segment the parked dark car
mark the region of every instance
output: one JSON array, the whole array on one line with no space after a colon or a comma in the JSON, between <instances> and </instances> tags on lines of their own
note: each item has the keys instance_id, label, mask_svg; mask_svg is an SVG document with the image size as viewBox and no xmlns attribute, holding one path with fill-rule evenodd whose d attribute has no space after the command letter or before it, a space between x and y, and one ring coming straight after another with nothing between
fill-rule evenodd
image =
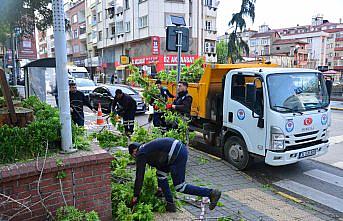
<instances>
[{"instance_id":1,"label":"parked dark car","mask_svg":"<svg viewBox=\"0 0 343 221\"><path fill-rule=\"evenodd\" d=\"M136 113L145 113L147 110L147 106L144 101L141 95L136 91L130 87L126 85L118 84L114 85L103 85L96 88L89 94L90 103L93 108L97 108L100 101L103 112L108 113L115 111L112 106L112 102L113 102L115 96L115 92L117 89L121 89L124 93L128 94L137 102L137 106Z\"/></svg>"}]
</instances>

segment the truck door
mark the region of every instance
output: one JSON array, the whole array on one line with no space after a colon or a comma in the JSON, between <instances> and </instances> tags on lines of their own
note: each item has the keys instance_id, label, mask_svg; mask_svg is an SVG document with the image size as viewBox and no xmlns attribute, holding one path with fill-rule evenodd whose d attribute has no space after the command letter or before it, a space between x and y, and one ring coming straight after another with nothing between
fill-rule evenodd
<instances>
[{"instance_id":1,"label":"truck door","mask_svg":"<svg viewBox=\"0 0 343 221\"><path fill-rule=\"evenodd\" d=\"M266 129L265 125L266 119L266 115L260 113L265 113L264 102L265 87L263 85L262 81L261 81L255 77L255 74L249 73L243 73L239 72L228 77L232 80L229 82L231 87L225 87L230 97L229 99L225 99L227 103L225 106L224 111L228 111L228 119L227 123L228 127L237 131L243 136L246 146L249 152L254 153L260 155L264 155L264 150L266 143L265 141L266 137ZM257 110L258 114L253 114L253 105L246 102L245 96L246 94L246 86L248 83L252 83L255 81L257 88L256 92L257 96L257 103L259 103L260 108ZM263 120L260 119L260 123L258 116L264 116ZM256 104L255 107L256 110Z\"/></svg>"}]
</instances>

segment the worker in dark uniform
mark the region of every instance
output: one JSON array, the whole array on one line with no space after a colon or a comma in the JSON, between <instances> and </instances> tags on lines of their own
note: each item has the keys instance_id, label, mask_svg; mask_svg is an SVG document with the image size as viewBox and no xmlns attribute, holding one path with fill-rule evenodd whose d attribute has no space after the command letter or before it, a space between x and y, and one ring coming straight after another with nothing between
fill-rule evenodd
<instances>
[{"instance_id":1,"label":"worker in dark uniform","mask_svg":"<svg viewBox=\"0 0 343 221\"><path fill-rule=\"evenodd\" d=\"M129 95L122 92L122 90L118 89L115 92L115 96L114 100L112 104L114 108L114 109L118 109L117 110L118 115L122 117L125 129L126 134L132 134L134 129L134 121L137 105L135 100ZM118 105L120 107L116 108L116 106Z\"/></svg>"},{"instance_id":2,"label":"worker in dark uniform","mask_svg":"<svg viewBox=\"0 0 343 221\"><path fill-rule=\"evenodd\" d=\"M170 172L176 191L186 194L194 195L204 197L209 197L210 201L209 209L212 210L216 207L218 201L222 193L218 190L195 186L185 183L185 179L186 165L188 157L188 151L186 145L179 141L172 138L160 138L142 145L138 143L133 143L129 145L129 152L136 160L136 178L134 188L134 196L131 202L132 206L136 204L142 188L146 164L156 168L157 169L158 187L161 188L167 202L167 211L172 212L176 212L176 207L168 183L167 174Z\"/></svg>"},{"instance_id":3,"label":"worker in dark uniform","mask_svg":"<svg viewBox=\"0 0 343 221\"><path fill-rule=\"evenodd\" d=\"M188 83L186 82L180 82L178 85L178 93L177 97L174 101L171 107L171 108L175 110L181 114L187 117L190 117L192 102L192 97L189 95L188 90Z\"/></svg>"},{"instance_id":4,"label":"worker in dark uniform","mask_svg":"<svg viewBox=\"0 0 343 221\"><path fill-rule=\"evenodd\" d=\"M88 107L94 112L95 112L91 106L88 99L84 94L83 92L77 90L77 87L75 82L74 81L70 81L69 84L69 92L70 102L71 114L73 122L79 126L84 126L84 111L83 107L84 105Z\"/></svg>"},{"instance_id":5,"label":"worker in dark uniform","mask_svg":"<svg viewBox=\"0 0 343 221\"><path fill-rule=\"evenodd\" d=\"M166 123L163 115L165 113L158 109L158 107L154 106L153 123L153 124L155 127L159 127L163 130L166 130ZM158 99L159 99L164 102L168 102L168 98L174 98L174 95L171 94L168 89L162 86L162 84L161 80L157 80L155 84L157 84L156 85L160 91L160 93ZM151 103L155 103L153 99Z\"/></svg>"}]
</instances>

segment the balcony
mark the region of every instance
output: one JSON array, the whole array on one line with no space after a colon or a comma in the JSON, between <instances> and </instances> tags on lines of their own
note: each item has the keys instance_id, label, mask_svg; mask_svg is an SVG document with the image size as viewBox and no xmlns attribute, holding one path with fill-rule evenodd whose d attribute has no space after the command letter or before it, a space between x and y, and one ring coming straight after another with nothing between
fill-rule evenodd
<instances>
[{"instance_id":1,"label":"balcony","mask_svg":"<svg viewBox=\"0 0 343 221\"><path fill-rule=\"evenodd\" d=\"M210 6L204 6L204 15L209 17L213 17L216 18L217 16L217 8Z\"/></svg>"},{"instance_id":2,"label":"balcony","mask_svg":"<svg viewBox=\"0 0 343 221\"><path fill-rule=\"evenodd\" d=\"M205 29L204 32L204 38L208 40L213 40L215 41L217 36L217 32L218 31L214 30Z\"/></svg>"},{"instance_id":3,"label":"balcony","mask_svg":"<svg viewBox=\"0 0 343 221\"><path fill-rule=\"evenodd\" d=\"M343 55L341 56L336 56L335 55L334 60L343 60Z\"/></svg>"},{"instance_id":4,"label":"balcony","mask_svg":"<svg viewBox=\"0 0 343 221\"><path fill-rule=\"evenodd\" d=\"M337 37L335 40L335 42L338 42L343 41L343 37Z\"/></svg>"},{"instance_id":5,"label":"balcony","mask_svg":"<svg viewBox=\"0 0 343 221\"><path fill-rule=\"evenodd\" d=\"M84 33L79 35L79 39L82 41L86 41L87 39L87 33Z\"/></svg>"},{"instance_id":6,"label":"balcony","mask_svg":"<svg viewBox=\"0 0 343 221\"><path fill-rule=\"evenodd\" d=\"M343 47L336 47L335 46L334 51L343 51Z\"/></svg>"}]
</instances>

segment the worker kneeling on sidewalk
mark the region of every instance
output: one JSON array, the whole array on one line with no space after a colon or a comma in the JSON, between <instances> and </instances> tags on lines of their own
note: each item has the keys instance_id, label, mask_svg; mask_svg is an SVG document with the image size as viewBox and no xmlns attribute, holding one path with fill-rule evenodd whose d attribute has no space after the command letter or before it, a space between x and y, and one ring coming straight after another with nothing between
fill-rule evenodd
<instances>
[{"instance_id":1,"label":"worker kneeling on sidewalk","mask_svg":"<svg viewBox=\"0 0 343 221\"><path fill-rule=\"evenodd\" d=\"M178 140L171 138L159 138L157 139L145 144L136 143L136 142L129 145L129 152L136 160L136 178L134 188L134 196L131 202L132 206L136 204L142 188L144 177L146 164L156 168L157 169L158 187L161 188L167 202L166 210L169 212L176 212L176 207L169 187L167 174L170 172L176 191L186 194L194 195L204 197L209 197L210 201L209 209L213 210L216 206L221 194L219 190L205 188L192 185L185 183L185 179L186 165L188 157L188 151L186 145Z\"/></svg>"}]
</instances>

